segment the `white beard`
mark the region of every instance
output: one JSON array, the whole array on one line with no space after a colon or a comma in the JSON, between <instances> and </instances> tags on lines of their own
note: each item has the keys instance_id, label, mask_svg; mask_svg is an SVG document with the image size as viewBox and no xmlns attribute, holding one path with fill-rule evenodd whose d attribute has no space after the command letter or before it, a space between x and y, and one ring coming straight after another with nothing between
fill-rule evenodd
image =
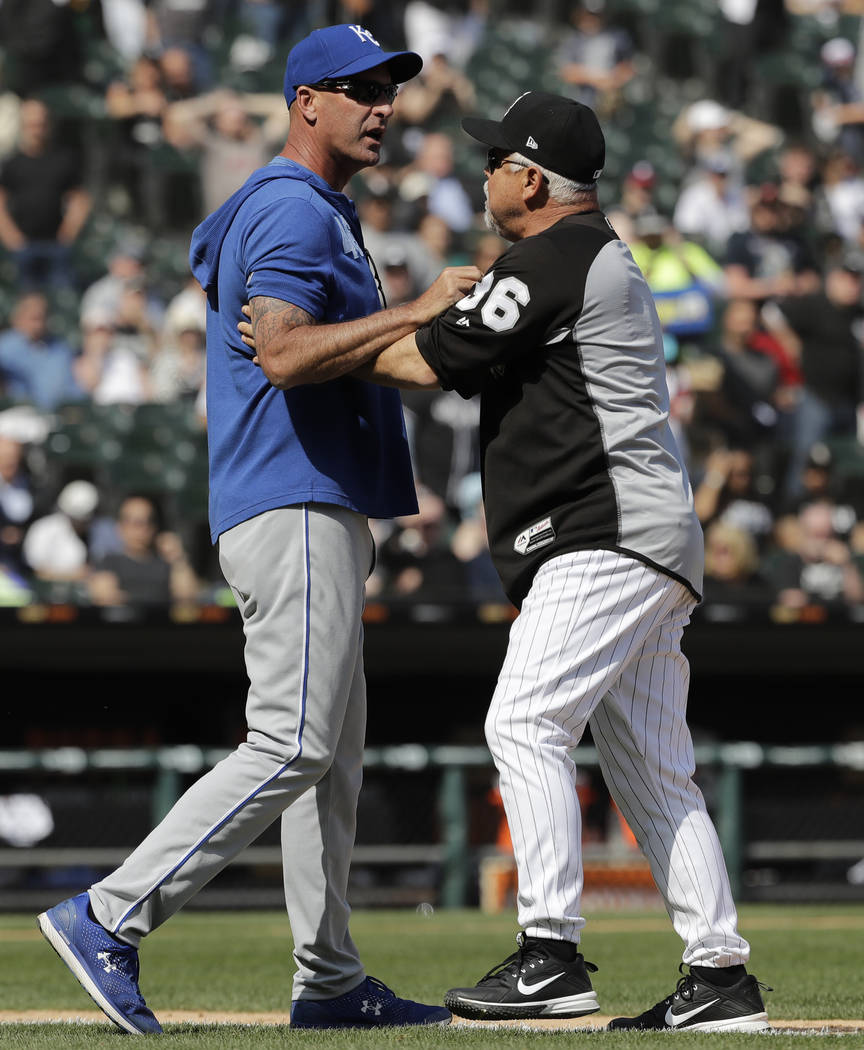
<instances>
[{"instance_id":1,"label":"white beard","mask_svg":"<svg viewBox=\"0 0 864 1050\"><path fill-rule=\"evenodd\" d=\"M492 232L501 237L505 236L500 226L494 217L489 207L488 194L488 180L484 184L484 195L485 199L484 210L484 221L487 228Z\"/></svg>"}]
</instances>

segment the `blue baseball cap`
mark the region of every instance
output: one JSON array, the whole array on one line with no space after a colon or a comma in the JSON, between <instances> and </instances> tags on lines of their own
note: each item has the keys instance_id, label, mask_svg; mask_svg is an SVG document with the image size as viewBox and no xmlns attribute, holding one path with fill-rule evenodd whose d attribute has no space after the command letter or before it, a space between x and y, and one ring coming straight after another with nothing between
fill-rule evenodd
<instances>
[{"instance_id":1,"label":"blue baseball cap","mask_svg":"<svg viewBox=\"0 0 864 1050\"><path fill-rule=\"evenodd\" d=\"M284 82L284 93L288 107L295 100L297 86L312 85L327 79L348 77L386 63L395 83L402 83L418 74L423 64L422 58L414 52L385 52L369 31L356 24L341 24L315 30L293 47L287 58Z\"/></svg>"}]
</instances>

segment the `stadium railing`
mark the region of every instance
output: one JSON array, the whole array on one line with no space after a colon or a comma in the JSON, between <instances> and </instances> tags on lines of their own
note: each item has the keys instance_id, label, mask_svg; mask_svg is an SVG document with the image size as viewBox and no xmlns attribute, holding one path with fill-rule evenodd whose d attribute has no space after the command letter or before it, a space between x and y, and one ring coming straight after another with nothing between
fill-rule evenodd
<instances>
[{"instance_id":1,"label":"stadium railing","mask_svg":"<svg viewBox=\"0 0 864 1050\"><path fill-rule=\"evenodd\" d=\"M823 745L777 746L740 742L696 746L697 779L707 781L709 806L715 819L736 897L745 889L744 872L780 863L840 867L849 874L847 896L864 898L864 862L864 828L859 795L864 791L864 740ZM364 766L368 774L396 775L404 786L412 776L434 774L434 834L426 841L361 842L355 849L354 865L434 867L437 871L437 903L444 907L463 907L476 900L474 881L483 858L500 851L491 843L478 843L471 833L469 775L484 770L492 784L495 772L489 751L477 746L407 744L367 749ZM25 778L31 784L40 777L60 778L69 790L87 776L123 778L145 775L150 812L142 815L145 823L154 824L169 810L188 782L226 756L228 750L177 746L151 749L88 749L73 747L39 750L0 750L0 796L14 779ZM836 797L825 802L820 827L797 834L766 834L763 822L760 837L751 837L747 812L758 804L746 782L748 772L772 770L809 778L804 786L812 785L816 770L832 770L842 778L851 805L844 811L860 814L857 826L837 811L837 820L829 816ZM37 844L0 847L0 907L14 909L16 896L10 885L16 872L91 869L108 871L122 861L134 843L96 847ZM280 866L280 848L275 844L251 846L234 862L252 866ZM838 887L818 889L818 870L809 893L801 888L778 891L781 898L793 899L796 894L824 900L836 898ZM594 747L580 746L571 752L578 769L595 770L599 762ZM586 851L586 859L620 858L620 845L595 845ZM758 899L771 899L770 887L763 887ZM98 812L86 814L86 820L99 821ZM794 809L796 799L789 797L785 804ZM862 868L860 880L850 873ZM759 877L749 885L758 889Z\"/></svg>"}]
</instances>

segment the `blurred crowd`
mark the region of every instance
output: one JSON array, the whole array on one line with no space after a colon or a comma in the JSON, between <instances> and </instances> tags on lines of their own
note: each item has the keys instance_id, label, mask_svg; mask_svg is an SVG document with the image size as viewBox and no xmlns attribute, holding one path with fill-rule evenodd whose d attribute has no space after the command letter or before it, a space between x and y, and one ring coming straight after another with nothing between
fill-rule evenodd
<instances>
[{"instance_id":1,"label":"blurred crowd","mask_svg":"<svg viewBox=\"0 0 864 1050\"><path fill-rule=\"evenodd\" d=\"M853 0L580 0L539 0L530 11L510 0L0 0L0 604L69 600L105 606L222 600L225 593L206 529L205 302L185 263L190 232L199 221L284 144L288 117L280 87L285 54L307 31L334 22L362 22L386 47L415 49L425 57L422 74L401 88L380 164L349 183L389 306L415 297L447 264L473 262L485 271L507 245L483 226L484 156L458 128L466 112L499 117L508 102L531 86L575 96L598 110L607 133L609 160L600 184L602 205L651 285L664 329L671 418L688 463L706 539L706 600L767 605L789 613L864 603L864 61L859 60L861 17ZM410 519L373 523L379 559L368 592L379 599L504 601L486 546L476 435L479 406L451 392L410 392L403 397L417 476L420 511Z\"/></svg>"}]
</instances>

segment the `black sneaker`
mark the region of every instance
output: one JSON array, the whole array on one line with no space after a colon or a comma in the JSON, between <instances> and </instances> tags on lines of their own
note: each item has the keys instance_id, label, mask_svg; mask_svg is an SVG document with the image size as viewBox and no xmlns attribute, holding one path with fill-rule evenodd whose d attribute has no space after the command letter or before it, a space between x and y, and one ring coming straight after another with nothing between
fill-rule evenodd
<instances>
[{"instance_id":1,"label":"black sneaker","mask_svg":"<svg viewBox=\"0 0 864 1050\"><path fill-rule=\"evenodd\" d=\"M613 1019L608 1026L609 1030L637 1029L644 1030L731 1031L750 1032L767 1030L769 1026L760 988L771 989L761 984L751 975L746 974L732 987L718 987L692 972L679 979L675 993L637 1017L622 1017Z\"/></svg>"},{"instance_id":2,"label":"black sneaker","mask_svg":"<svg viewBox=\"0 0 864 1050\"><path fill-rule=\"evenodd\" d=\"M521 932L517 936L518 950L489 972L474 987L450 989L445 996L445 1004L455 1014L469 1019L490 1020L545 1017L571 1018L597 1012L599 1005L587 971L596 972L597 966L584 960L576 943L530 937Z\"/></svg>"}]
</instances>

